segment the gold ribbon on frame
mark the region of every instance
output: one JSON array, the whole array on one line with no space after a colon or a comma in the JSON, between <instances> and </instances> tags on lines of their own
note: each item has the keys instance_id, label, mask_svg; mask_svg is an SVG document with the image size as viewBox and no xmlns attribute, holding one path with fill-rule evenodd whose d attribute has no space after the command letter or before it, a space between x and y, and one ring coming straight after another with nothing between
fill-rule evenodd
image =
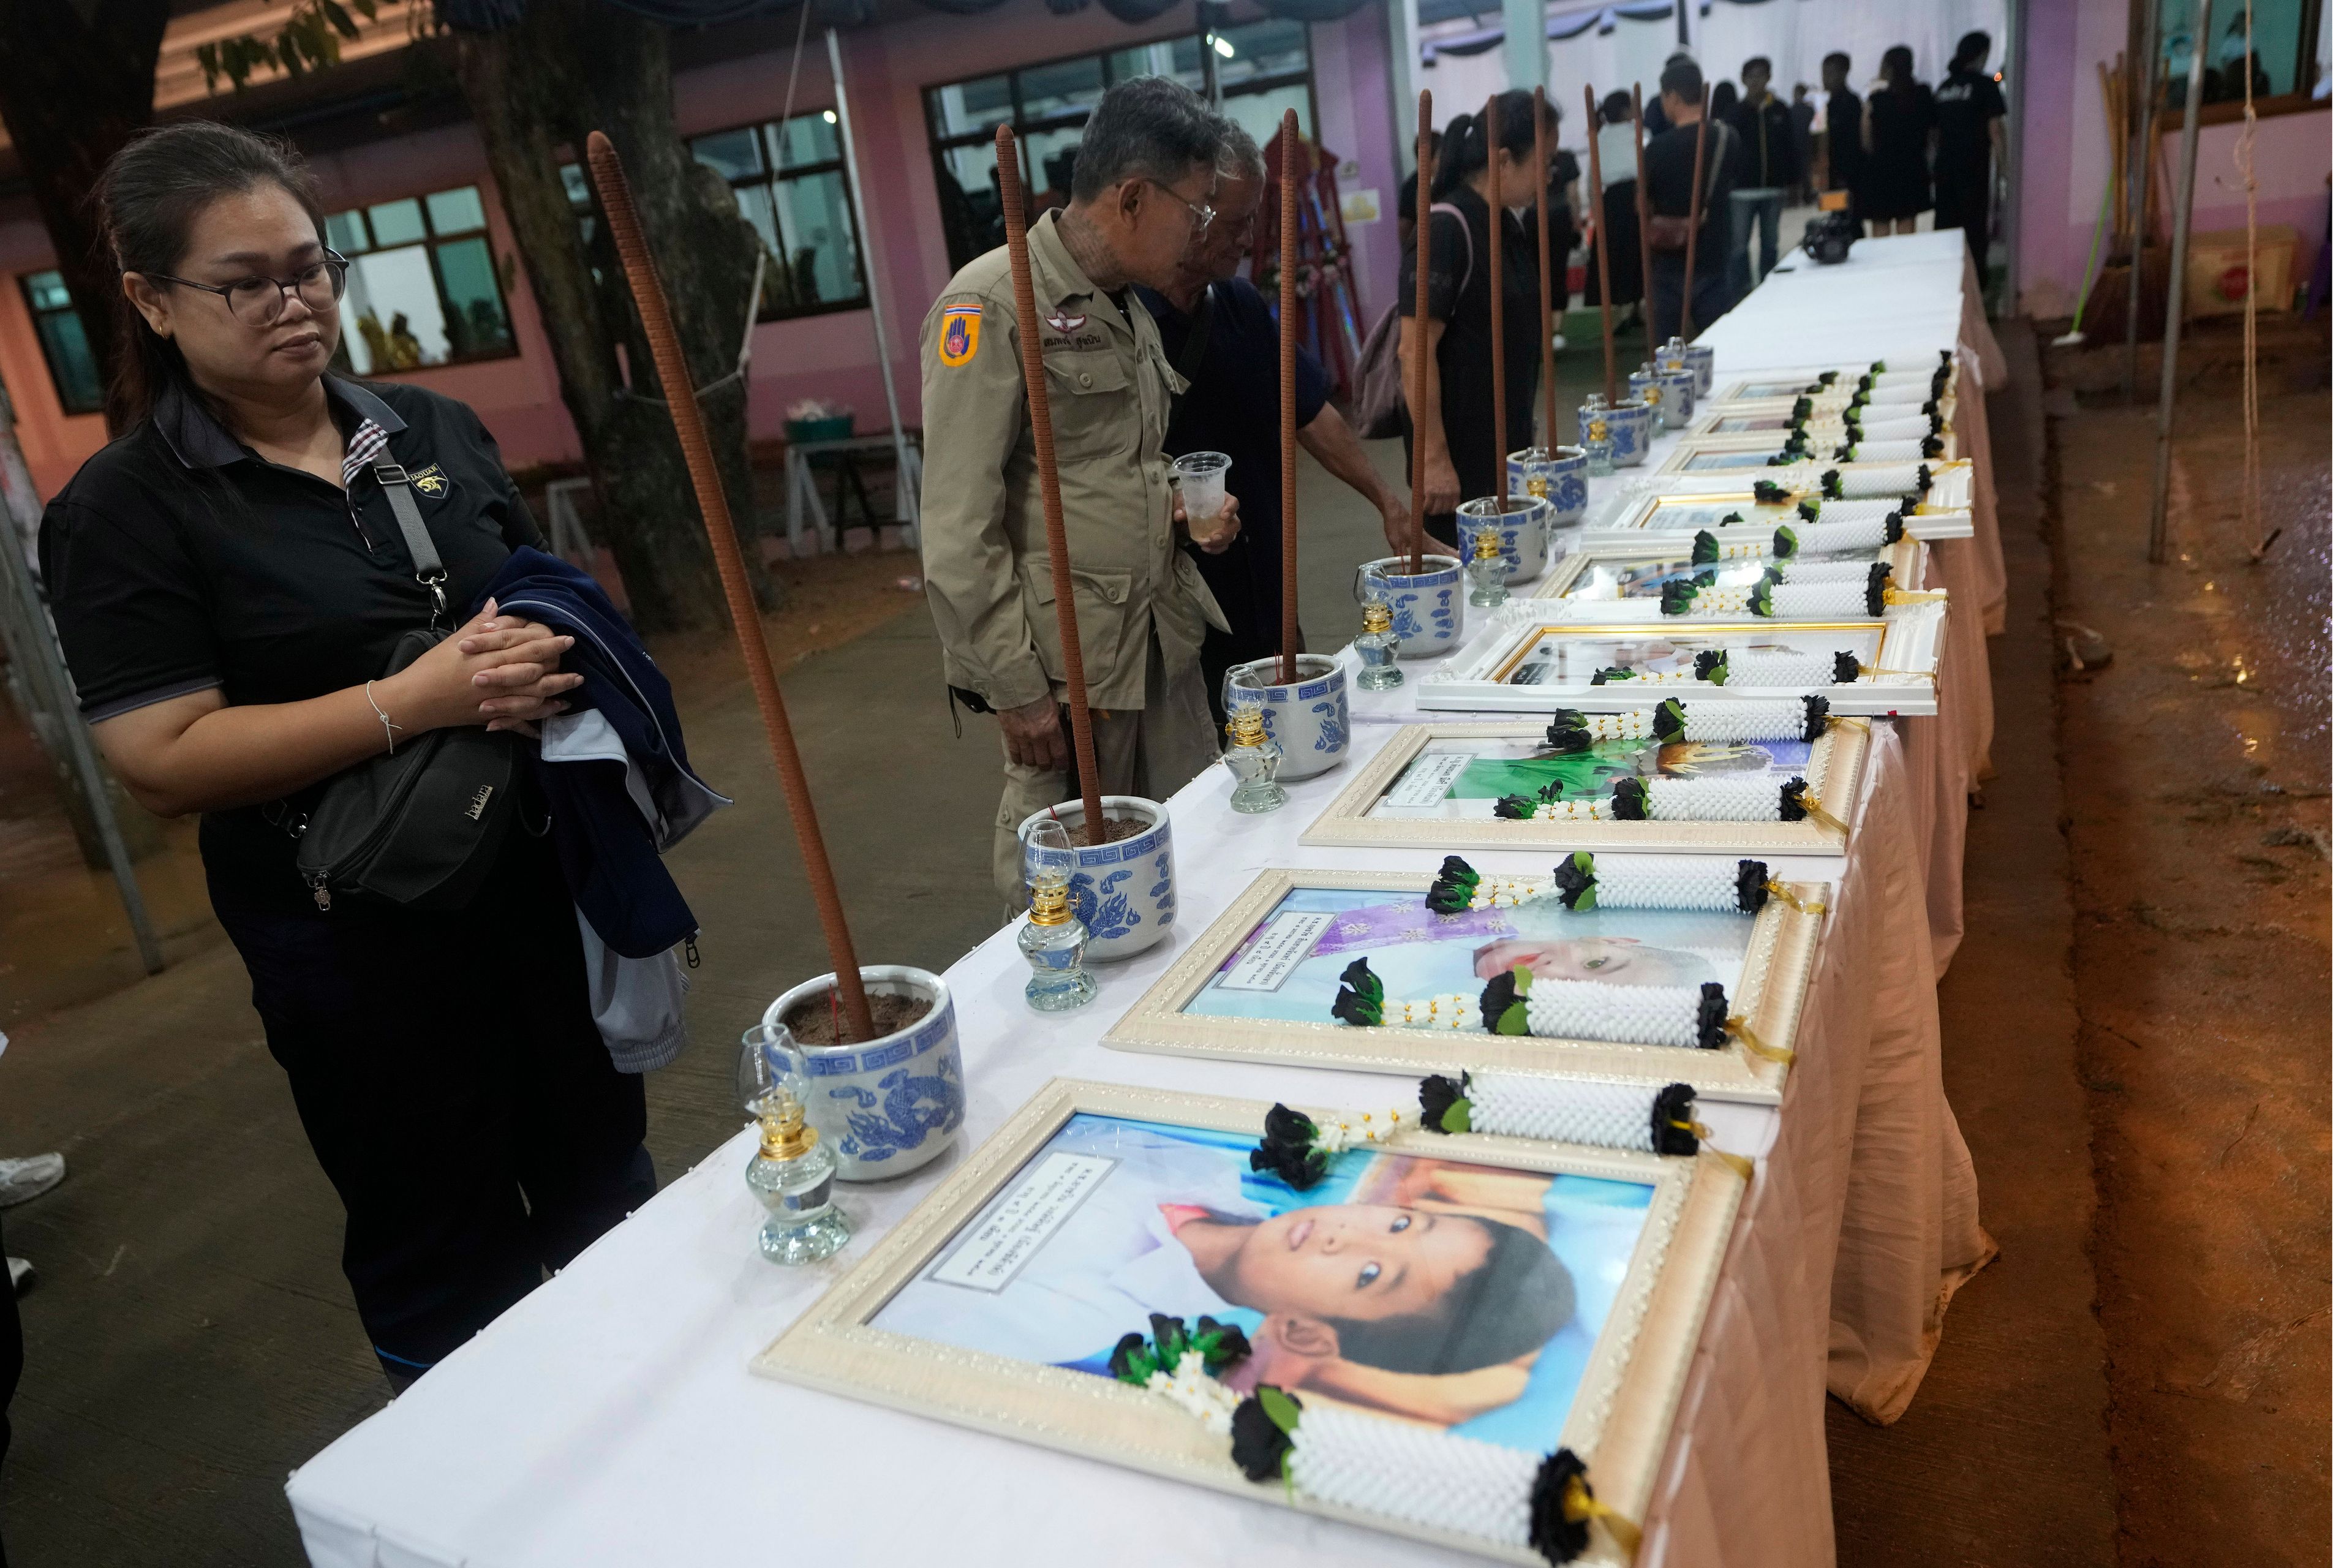
<instances>
[{"instance_id":1,"label":"gold ribbon on frame","mask_svg":"<svg viewBox=\"0 0 2352 1568\"><path fill-rule=\"evenodd\" d=\"M1722 1162L1747 1181L1753 1179L1754 1162L1749 1158L1731 1153L1713 1143L1711 1129L1706 1124L1696 1121L1675 1120L1668 1122L1670 1127L1689 1132L1702 1143L1702 1152Z\"/></svg>"},{"instance_id":2,"label":"gold ribbon on frame","mask_svg":"<svg viewBox=\"0 0 2352 1568\"><path fill-rule=\"evenodd\" d=\"M1597 1498L1582 1475L1572 1477L1562 1492L1561 1505L1564 1516L1571 1523L1599 1524L1617 1544L1629 1562L1638 1555L1643 1534L1638 1525Z\"/></svg>"},{"instance_id":3,"label":"gold ribbon on frame","mask_svg":"<svg viewBox=\"0 0 2352 1568\"><path fill-rule=\"evenodd\" d=\"M1841 834L1849 832L1848 825L1828 811L1816 793L1809 786L1799 795L1799 802L1808 815L1814 817Z\"/></svg>"},{"instance_id":4,"label":"gold ribbon on frame","mask_svg":"<svg viewBox=\"0 0 2352 1568\"><path fill-rule=\"evenodd\" d=\"M1820 916L1829 912L1826 902L1802 900L1785 884L1776 879L1768 879L1766 885L1768 893L1770 897L1785 903L1801 913Z\"/></svg>"},{"instance_id":5,"label":"gold ribbon on frame","mask_svg":"<svg viewBox=\"0 0 2352 1568\"><path fill-rule=\"evenodd\" d=\"M1882 601L1885 605L1895 605L1943 602L1948 596L1946 590L1916 591L1890 589L1884 591Z\"/></svg>"},{"instance_id":6,"label":"gold ribbon on frame","mask_svg":"<svg viewBox=\"0 0 2352 1568\"><path fill-rule=\"evenodd\" d=\"M1793 1063L1795 1054L1792 1050L1765 1043L1754 1032L1743 1015L1728 1018L1724 1026L1727 1032L1747 1048L1764 1060L1783 1065Z\"/></svg>"}]
</instances>

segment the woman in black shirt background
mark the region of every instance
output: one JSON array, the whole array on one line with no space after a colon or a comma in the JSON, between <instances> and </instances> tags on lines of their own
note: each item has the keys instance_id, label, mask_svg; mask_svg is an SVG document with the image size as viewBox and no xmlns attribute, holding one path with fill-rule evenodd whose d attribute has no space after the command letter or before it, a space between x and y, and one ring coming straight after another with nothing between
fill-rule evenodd
<instances>
[{"instance_id":1,"label":"woman in black shirt background","mask_svg":"<svg viewBox=\"0 0 2352 1568\"><path fill-rule=\"evenodd\" d=\"M1557 137L1558 110L1549 100L1539 135L1531 92L1514 89L1496 100L1501 131L1498 190L1488 191L1486 114L1457 117L1446 132L1433 175L1429 226L1432 363L1428 395L1440 417L1430 434L1424 506L1426 531L1450 544L1455 538L1454 510L1463 500L1498 494L1502 476L1495 472L1489 268L1499 264L1503 283L1505 405L1502 415L1509 451L1533 445L1541 331L1536 230ZM1401 263L1399 353L1408 410L1405 450L1411 465L1417 442L1409 414L1417 329L1415 252L1408 243ZM1504 205L1500 260L1488 255L1488 202ZM1566 237L1554 232L1554 296L1560 298L1565 275ZM1441 201L1459 209L1462 222L1434 209Z\"/></svg>"},{"instance_id":2,"label":"woman in black shirt background","mask_svg":"<svg viewBox=\"0 0 2352 1568\"><path fill-rule=\"evenodd\" d=\"M1881 64L1881 83L1869 94L1863 126L1865 162L1861 188L1860 216L1871 221L1873 236L1916 232L1916 215L1935 204L1929 182L1928 155L1936 123L1935 95L1914 77L1914 53L1906 46L1887 49Z\"/></svg>"},{"instance_id":3,"label":"woman in black shirt background","mask_svg":"<svg viewBox=\"0 0 2352 1568\"><path fill-rule=\"evenodd\" d=\"M1937 132L1935 153L1935 228L1963 228L1979 285L1983 283L1989 241L1989 218L1994 171L2004 160L2006 103L2001 88L1984 73L1990 48L1990 36L1979 30L1964 36L1957 47L1948 78L1934 95Z\"/></svg>"},{"instance_id":4,"label":"woman in black shirt background","mask_svg":"<svg viewBox=\"0 0 2352 1568\"><path fill-rule=\"evenodd\" d=\"M377 1356L398 1385L446 1356L654 1192L641 1080L615 1071L591 1015L581 939L570 895L547 842L518 827L471 907L426 914L344 899L326 908L295 875L293 826L329 777L436 727L526 728L557 712L580 678L558 669L568 639L488 606L396 675L383 674L395 641L436 617L371 459L400 463L446 569L447 623L464 615L514 548L541 539L480 422L460 404L410 385L363 386L331 374L345 262L325 246L319 200L292 150L238 129L192 121L144 132L110 163L98 196L122 279L122 360L112 394L126 434L89 460L47 510L39 542L61 638L97 742L133 797L163 815L205 814L199 841L215 910L247 963L269 1049L287 1073L306 1132L348 1212L342 1261Z\"/></svg>"}]
</instances>

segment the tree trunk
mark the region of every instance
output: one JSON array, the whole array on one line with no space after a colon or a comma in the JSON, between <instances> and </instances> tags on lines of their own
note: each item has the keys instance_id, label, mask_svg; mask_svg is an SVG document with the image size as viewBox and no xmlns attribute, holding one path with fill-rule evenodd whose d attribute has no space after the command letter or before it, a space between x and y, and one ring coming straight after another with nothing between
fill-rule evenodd
<instances>
[{"instance_id":1,"label":"tree trunk","mask_svg":"<svg viewBox=\"0 0 2352 1568\"><path fill-rule=\"evenodd\" d=\"M747 443L745 384L733 373L749 301L753 242L730 204L722 212L697 195L702 182L676 130L667 30L600 0L532 0L520 24L499 33L459 33L458 70L556 360L563 398L579 433L602 505L603 525L629 590L634 617L647 631L725 625L724 601L697 514L682 452L600 212L588 245L560 179L561 146L579 152L590 129L603 129L620 151L695 381L735 522L761 604L772 606L776 588L760 561Z\"/></svg>"},{"instance_id":2,"label":"tree trunk","mask_svg":"<svg viewBox=\"0 0 2352 1568\"><path fill-rule=\"evenodd\" d=\"M171 7L167 0L0 0L0 111L100 372L110 376L115 363L119 272L105 251L89 198L109 159L152 118L153 82L160 47Z\"/></svg>"}]
</instances>

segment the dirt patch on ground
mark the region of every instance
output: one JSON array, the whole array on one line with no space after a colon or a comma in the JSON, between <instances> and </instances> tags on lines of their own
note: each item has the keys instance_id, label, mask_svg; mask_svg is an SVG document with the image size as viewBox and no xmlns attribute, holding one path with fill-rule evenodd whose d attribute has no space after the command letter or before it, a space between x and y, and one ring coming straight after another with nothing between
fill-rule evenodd
<instances>
[{"instance_id":1,"label":"dirt patch on ground","mask_svg":"<svg viewBox=\"0 0 2352 1568\"><path fill-rule=\"evenodd\" d=\"M2110 668L2061 674L2064 801L2074 879L2081 1068L2090 1096L2099 1212L2093 1249L2109 1369L2122 1563L2325 1562L2328 1552L2330 1329L2330 498L2327 326L2264 322L2262 520L2242 505L2236 325L2201 328L2184 353L2166 560L2147 561L2153 437L2149 411L2120 404L2120 358L2045 351L2053 383L2051 465L2060 618L2096 628L2115 651ZM2280 530L2265 561L2250 563L2248 544Z\"/></svg>"},{"instance_id":2,"label":"dirt patch on ground","mask_svg":"<svg viewBox=\"0 0 2352 1568\"><path fill-rule=\"evenodd\" d=\"M919 554L910 550L897 549L848 554L833 553L785 562L773 570L784 591L784 604L761 617L772 663L780 673L814 655L842 645L923 605ZM744 677L735 637L729 631L667 635L651 640L651 648L671 684L682 712L740 690Z\"/></svg>"}]
</instances>

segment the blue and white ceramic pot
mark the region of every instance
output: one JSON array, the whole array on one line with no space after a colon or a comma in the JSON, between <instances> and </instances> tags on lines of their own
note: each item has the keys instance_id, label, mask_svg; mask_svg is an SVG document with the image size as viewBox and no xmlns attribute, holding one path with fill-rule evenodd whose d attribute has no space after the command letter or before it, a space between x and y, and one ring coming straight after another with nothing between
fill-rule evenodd
<instances>
[{"instance_id":1,"label":"blue and white ceramic pot","mask_svg":"<svg viewBox=\"0 0 2352 1568\"><path fill-rule=\"evenodd\" d=\"M838 1177L845 1181L884 1180L917 1169L946 1152L965 1118L966 1100L955 1015L949 989L938 975L909 966L867 965L861 972L867 992L912 997L930 1005L913 1025L871 1041L829 1046L793 1045L804 1055L811 1083L809 1118L839 1155ZM761 1023L778 1026L803 999L824 996L835 985L829 972L793 987L768 1005Z\"/></svg>"},{"instance_id":2,"label":"blue and white ceramic pot","mask_svg":"<svg viewBox=\"0 0 2352 1568\"><path fill-rule=\"evenodd\" d=\"M1638 398L1646 404L1651 411L1651 434L1654 440L1665 429L1665 412L1664 406L1664 373L1653 370L1640 369L1630 373L1627 378L1630 401Z\"/></svg>"},{"instance_id":3,"label":"blue and white ceramic pot","mask_svg":"<svg viewBox=\"0 0 2352 1568\"><path fill-rule=\"evenodd\" d=\"M1650 454L1653 414L1649 402L1639 396L1623 400L1598 414L1595 420L1607 427L1612 465L1618 472L1646 464Z\"/></svg>"},{"instance_id":4,"label":"blue and white ceramic pot","mask_svg":"<svg viewBox=\"0 0 2352 1568\"><path fill-rule=\"evenodd\" d=\"M1672 429L1686 427L1694 415L1696 399L1696 373L1687 367L1678 371L1659 372L1662 388L1662 406L1666 428Z\"/></svg>"},{"instance_id":5,"label":"blue and white ceramic pot","mask_svg":"<svg viewBox=\"0 0 2352 1568\"><path fill-rule=\"evenodd\" d=\"M1581 446L1559 446L1548 448L1532 447L1508 455L1507 461L1507 485L1511 493L1543 498L1550 506L1550 525L1556 528L1576 527L1582 522L1589 498L1588 458Z\"/></svg>"},{"instance_id":6,"label":"blue and white ceramic pot","mask_svg":"<svg viewBox=\"0 0 2352 1568\"><path fill-rule=\"evenodd\" d=\"M1128 958L1152 948L1173 931L1177 907L1171 820L1160 804L1140 796L1103 795L1105 819L1144 822L1142 831L1103 846L1083 846L1086 822L1083 804L1073 799L1050 809L1068 830L1080 862L1071 888L1073 907L1090 932L1085 956L1088 964ZM1043 810L1024 820L1015 831L1024 844L1030 828L1047 816Z\"/></svg>"},{"instance_id":7,"label":"blue and white ceramic pot","mask_svg":"<svg viewBox=\"0 0 2352 1568\"><path fill-rule=\"evenodd\" d=\"M1547 500L1527 494L1513 494L1499 501L1494 497L1476 498L1456 508L1457 542L1466 552L1483 527L1496 527L1507 568L1505 582L1515 584L1535 580L1545 565L1551 510Z\"/></svg>"},{"instance_id":8,"label":"blue and white ceramic pot","mask_svg":"<svg viewBox=\"0 0 2352 1568\"><path fill-rule=\"evenodd\" d=\"M1696 395L1700 400L1711 396L1714 382L1714 349L1713 345L1689 344L1685 349L1685 367L1696 373Z\"/></svg>"},{"instance_id":9,"label":"blue and white ceramic pot","mask_svg":"<svg viewBox=\"0 0 2352 1568\"><path fill-rule=\"evenodd\" d=\"M1432 553L1423 555L1421 573L1412 573L1408 556L1390 556L1370 563L1380 574L1379 584L1392 616L1392 628L1400 638L1399 656L1404 658L1430 658L1453 651L1461 637L1464 588L1460 563L1452 557Z\"/></svg>"},{"instance_id":10,"label":"blue and white ceramic pot","mask_svg":"<svg viewBox=\"0 0 2352 1568\"><path fill-rule=\"evenodd\" d=\"M1350 724L1348 702L1349 676L1335 658L1301 653L1297 659L1298 680L1286 685L1280 681L1281 660L1277 656L1234 668L1228 678L1231 682L1258 691L1270 732L1282 750L1282 760L1275 774L1278 781L1295 781L1318 775L1344 762L1349 748Z\"/></svg>"}]
</instances>

